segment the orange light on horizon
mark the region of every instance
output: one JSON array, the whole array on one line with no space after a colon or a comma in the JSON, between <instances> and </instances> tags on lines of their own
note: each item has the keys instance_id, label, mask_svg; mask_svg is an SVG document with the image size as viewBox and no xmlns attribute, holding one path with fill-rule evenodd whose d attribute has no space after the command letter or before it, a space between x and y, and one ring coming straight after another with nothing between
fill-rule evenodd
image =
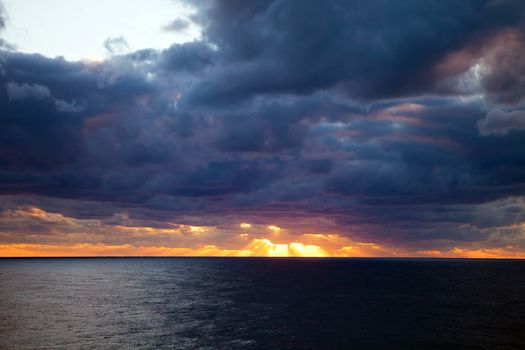
<instances>
[{"instance_id":1,"label":"orange light on horizon","mask_svg":"<svg viewBox=\"0 0 525 350\"><path fill-rule=\"evenodd\" d=\"M525 252L507 250L502 248L478 249L455 248L443 251L431 250L411 252L403 251L399 253L377 248L373 251L364 249L362 245L345 246L332 249L318 245L299 242L281 243L275 243L265 238L253 239L242 248L233 249L220 247L214 244L205 244L194 247L140 246L134 246L130 244L112 245L83 243L59 245L55 244L0 244L0 257L63 257L116 256L122 257L129 256L215 256L238 257L384 257L388 256L415 257L458 258L506 258L525 259Z\"/></svg>"},{"instance_id":2,"label":"orange light on horizon","mask_svg":"<svg viewBox=\"0 0 525 350\"><path fill-rule=\"evenodd\" d=\"M269 239L264 238L260 239L254 239L244 250L250 251L253 256L280 257L325 257L329 255L325 250L318 246L314 245L309 245L297 242L285 243L272 243Z\"/></svg>"},{"instance_id":3,"label":"orange light on horizon","mask_svg":"<svg viewBox=\"0 0 525 350\"><path fill-rule=\"evenodd\" d=\"M250 256L273 257L404 257L525 258L525 251L511 244L501 247L465 246L456 246L438 249L434 248L418 250L369 241L357 241L348 236L335 233L317 233L307 230L311 233L299 234L289 229L282 229L275 225L253 225L242 221L232 233L231 228L226 231L217 226L197 226L178 224L174 222L166 223L164 227L142 226L124 214L118 214L118 225L107 223L99 219L81 219L67 216L61 213L49 212L36 207L20 207L0 212L0 218L7 227L13 227L13 232L0 233L7 237L16 237L16 230L25 229L30 224L38 223L47 230L45 235L20 236L21 243L0 243L0 257L63 256ZM96 240L102 237L111 238L113 233L117 243L103 243ZM512 229L525 228L522 223ZM30 240L39 239L38 243ZM246 233L249 228L255 229Z\"/></svg>"}]
</instances>

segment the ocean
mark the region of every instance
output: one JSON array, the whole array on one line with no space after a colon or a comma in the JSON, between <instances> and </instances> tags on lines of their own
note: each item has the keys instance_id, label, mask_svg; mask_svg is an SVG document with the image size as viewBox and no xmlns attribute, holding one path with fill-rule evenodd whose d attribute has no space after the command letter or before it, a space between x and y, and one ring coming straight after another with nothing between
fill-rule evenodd
<instances>
[{"instance_id":1,"label":"ocean","mask_svg":"<svg viewBox=\"0 0 525 350\"><path fill-rule=\"evenodd\" d=\"M322 349L525 349L525 261L507 260L419 259L215 258L35 258L31 259L0 259L0 349Z\"/></svg>"}]
</instances>

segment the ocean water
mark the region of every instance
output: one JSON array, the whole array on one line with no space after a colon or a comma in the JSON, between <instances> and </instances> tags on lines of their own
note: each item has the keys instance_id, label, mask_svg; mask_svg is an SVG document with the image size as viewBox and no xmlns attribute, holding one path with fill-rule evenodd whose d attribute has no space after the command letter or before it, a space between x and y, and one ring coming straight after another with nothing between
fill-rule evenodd
<instances>
[{"instance_id":1,"label":"ocean water","mask_svg":"<svg viewBox=\"0 0 525 350\"><path fill-rule=\"evenodd\" d=\"M86 259L0 259L0 349L339 349L525 349L525 261L499 260L343 259L246 259L224 258L90 258Z\"/></svg>"}]
</instances>

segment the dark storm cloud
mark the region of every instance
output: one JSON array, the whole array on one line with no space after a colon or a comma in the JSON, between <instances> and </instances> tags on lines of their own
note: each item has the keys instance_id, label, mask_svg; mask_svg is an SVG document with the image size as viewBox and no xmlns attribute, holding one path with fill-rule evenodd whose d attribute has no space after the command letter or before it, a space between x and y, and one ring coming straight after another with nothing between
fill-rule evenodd
<instances>
[{"instance_id":1,"label":"dark storm cloud","mask_svg":"<svg viewBox=\"0 0 525 350\"><path fill-rule=\"evenodd\" d=\"M50 169L70 163L76 163L82 159L83 149L83 127L88 117L108 111L109 106L116 104L128 105L130 99L150 91L146 84L128 78L103 89L98 88L98 80L102 77L89 67L76 63L70 63L62 59L50 59L37 55L28 55L13 53L3 53L5 73L0 78L2 89L0 93L1 119L3 124L1 141L2 163L9 168L30 169L34 167Z\"/></svg>"},{"instance_id":2,"label":"dark storm cloud","mask_svg":"<svg viewBox=\"0 0 525 350\"><path fill-rule=\"evenodd\" d=\"M523 101L524 96L523 92L525 88L525 64L522 58L525 53L525 38L524 23L521 28L510 30L497 37L497 41L487 55L484 62L488 70L482 79L482 84L490 102L508 105L515 105Z\"/></svg>"},{"instance_id":3,"label":"dark storm cloud","mask_svg":"<svg viewBox=\"0 0 525 350\"><path fill-rule=\"evenodd\" d=\"M257 94L280 93L307 93L320 89L339 87L353 96L368 99L379 97L420 94L433 90L440 77L432 75L432 67L449 53L498 30L523 23L525 5L518 1L495 3L484 1L405 1L401 2L377 0L371 1L260 1L246 3L235 1L213 1L205 13L209 22L205 32L207 39L217 44L227 63L193 86L186 98L189 103L221 104L239 100Z\"/></svg>"},{"instance_id":4,"label":"dark storm cloud","mask_svg":"<svg viewBox=\"0 0 525 350\"><path fill-rule=\"evenodd\" d=\"M194 20L204 26L204 39L172 46L160 51L149 49L123 54L112 48L119 40L106 43L114 55L103 63L75 62L5 51L0 52L3 70L0 76L0 192L4 195L1 208L5 211L18 206L32 206L82 219L116 220L115 215L125 212L128 220L147 222L149 226L162 227L169 221L218 225L245 217L298 226L300 221L315 218L332 221L341 233L367 240L425 247L425 240L451 247L454 242L504 242L506 228L524 221L525 160L521 55L524 3L520 1L367 1L202 1Z\"/></svg>"},{"instance_id":5,"label":"dark storm cloud","mask_svg":"<svg viewBox=\"0 0 525 350\"><path fill-rule=\"evenodd\" d=\"M172 71L184 71L192 73L200 71L213 64L216 55L214 51L210 46L211 45L201 42L188 42L190 43L178 44L174 44L163 52L162 63L165 68Z\"/></svg>"}]
</instances>

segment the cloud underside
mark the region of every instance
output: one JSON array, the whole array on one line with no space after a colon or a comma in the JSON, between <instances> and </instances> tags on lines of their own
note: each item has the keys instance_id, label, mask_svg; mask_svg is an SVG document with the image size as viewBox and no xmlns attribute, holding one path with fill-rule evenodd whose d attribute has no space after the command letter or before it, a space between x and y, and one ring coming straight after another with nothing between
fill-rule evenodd
<instances>
[{"instance_id":1,"label":"cloud underside","mask_svg":"<svg viewBox=\"0 0 525 350\"><path fill-rule=\"evenodd\" d=\"M122 51L126 38L107 39L106 45L113 55L103 62L73 62L4 49L0 54L0 255L217 255L240 256L426 256L522 257L525 250L525 101L524 26L525 3L518 1L288 1L199 1L194 20L204 27L202 39L161 50ZM184 30L186 23L174 19L168 30ZM0 8L0 31L6 24Z\"/></svg>"}]
</instances>

